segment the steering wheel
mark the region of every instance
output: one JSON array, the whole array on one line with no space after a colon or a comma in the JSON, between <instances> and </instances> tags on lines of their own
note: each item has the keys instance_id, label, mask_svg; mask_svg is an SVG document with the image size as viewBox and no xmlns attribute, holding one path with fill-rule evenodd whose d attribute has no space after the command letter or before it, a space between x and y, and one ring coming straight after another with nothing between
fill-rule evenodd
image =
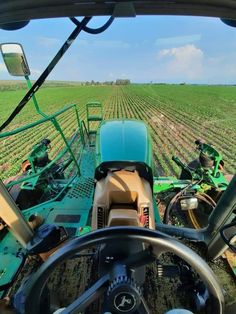
<instances>
[{"instance_id":1,"label":"steering wheel","mask_svg":"<svg viewBox=\"0 0 236 314\"><path fill-rule=\"evenodd\" d=\"M161 232L137 227L112 227L110 228L100 229L71 240L50 257L30 278L24 286L23 304L21 313L30 314L40 314L40 305L42 301L43 290L46 285L47 280L57 265L81 251L99 245L107 245L119 242L126 243L132 241L144 243L146 248L140 252L119 260L114 261L110 269L97 281L87 290L61 312L61 314L67 314L78 313L85 310L89 305L97 299L104 296L106 291L112 313L150 313L142 296L141 291L132 280L128 278L127 271L129 267L133 268L141 266L151 262L156 259L163 253L171 252L178 256L194 269L206 286L210 296L211 305L213 309L212 313L219 314L224 313L224 297L213 272L204 260L188 247L173 238L168 236Z\"/></svg>"}]
</instances>

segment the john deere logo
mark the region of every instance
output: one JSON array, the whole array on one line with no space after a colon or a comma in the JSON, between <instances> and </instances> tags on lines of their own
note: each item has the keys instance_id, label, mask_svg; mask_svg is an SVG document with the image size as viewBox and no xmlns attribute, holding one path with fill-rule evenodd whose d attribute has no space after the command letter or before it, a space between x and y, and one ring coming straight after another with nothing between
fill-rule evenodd
<instances>
[{"instance_id":1,"label":"john deere logo","mask_svg":"<svg viewBox=\"0 0 236 314\"><path fill-rule=\"evenodd\" d=\"M134 309L134 308L136 304L136 300L133 294L126 292L121 292L117 294L114 299L114 304L115 308L121 312L126 313Z\"/></svg>"}]
</instances>

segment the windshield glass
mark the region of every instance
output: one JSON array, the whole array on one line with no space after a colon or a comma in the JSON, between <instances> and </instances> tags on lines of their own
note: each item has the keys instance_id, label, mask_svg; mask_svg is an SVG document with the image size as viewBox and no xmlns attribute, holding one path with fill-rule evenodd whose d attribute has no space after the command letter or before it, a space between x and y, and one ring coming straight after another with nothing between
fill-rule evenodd
<instances>
[{"instance_id":1,"label":"windshield glass","mask_svg":"<svg viewBox=\"0 0 236 314\"><path fill-rule=\"evenodd\" d=\"M47 114L51 114L69 104L77 104L81 120L85 119L86 112L85 105L88 101L100 101L103 105L104 119L126 118L131 119L140 119L146 122L149 127L153 143L154 161L157 175L179 175L179 168L171 159L172 155L178 155L186 164L197 157L194 141L199 139L214 146L223 157L224 163L224 171L228 174L235 174L236 127L236 29L223 24L219 19L214 18L157 16L120 19L115 20L109 29L100 35L92 35L82 32L48 78L48 80L36 94L41 109ZM46 67L75 26L69 19L33 21L25 28L12 32L0 30L1 42L18 42L23 46L31 72L30 79L34 82ZM33 146L45 138L49 138L51 142L50 159L61 150L62 145L57 136L57 131L44 125L25 132L21 136L15 135L8 139L2 139L0 149L1 162L0 166L1 180L16 175L21 171L22 162L26 159ZM0 125L4 122L28 90L24 79L10 77L1 58L0 63ZM14 129L41 118L30 101L5 131ZM66 114L60 120L69 140L76 128L76 118ZM93 27L102 25L108 18L96 18L88 25Z\"/></svg>"}]
</instances>

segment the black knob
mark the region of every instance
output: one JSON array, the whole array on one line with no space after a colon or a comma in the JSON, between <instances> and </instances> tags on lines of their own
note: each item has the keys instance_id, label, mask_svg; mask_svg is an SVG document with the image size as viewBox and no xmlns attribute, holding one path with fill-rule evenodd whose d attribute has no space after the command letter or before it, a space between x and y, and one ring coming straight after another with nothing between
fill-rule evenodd
<instances>
[{"instance_id":1,"label":"black knob","mask_svg":"<svg viewBox=\"0 0 236 314\"><path fill-rule=\"evenodd\" d=\"M108 299L109 309L112 313L123 314L123 313L130 314L135 312L139 308L141 301L141 291L140 287L136 284L134 280L131 279L126 276L122 276L115 278L115 279L110 285L107 294Z\"/></svg>"}]
</instances>

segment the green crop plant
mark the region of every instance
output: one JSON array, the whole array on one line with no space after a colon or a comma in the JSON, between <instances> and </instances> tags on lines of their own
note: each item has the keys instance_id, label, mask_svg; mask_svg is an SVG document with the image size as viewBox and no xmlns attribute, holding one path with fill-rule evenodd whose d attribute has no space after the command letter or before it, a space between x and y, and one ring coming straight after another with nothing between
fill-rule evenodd
<instances>
[{"instance_id":1,"label":"green crop plant","mask_svg":"<svg viewBox=\"0 0 236 314\"><path fill-rule=\"evenodd\" d=\"M85 104L90 101L100 101L104 105L104 119L123 118L140 119L145 121L148 125L152 134L155 154L154 161L160 174L171 175L179 173L179 169L171 160L172 155L178 155L183 161L187 162L197 157L193 149L193 143L196 138L200 138L214 145L224 155L226 172L235 173L235 161L236 143L235 139L236 119L236 86L208 86L141 84L122 86L111 85L107 86L83 86L75 84L58 83L54 84L50 83L39 91L37 97L43 111L49 114L60 109L63 105L76 103L79 111L80 119L85 119L86 115ZM19 172L22 159L26 158L33 145L46 137L50 137L53 145L49 155L54 156L63 147L63 143L59 140L58 132L48 123L38 126L37 132L34 128L30 130L11 137L10 140L2 140L0 145L1 167L1 178L4 179ZM25 92L21 81L15 83L10 81L0 86L0 114L2 123L10 113ZM22 113L9 128L18 127L39 118L32 104L24 109ZM73 116L70 112L59 117L59 122L64 130L66 138L70 138L77 126ZM214 102L214 106L208 106Z\"/></svg>"}]
</instances>

